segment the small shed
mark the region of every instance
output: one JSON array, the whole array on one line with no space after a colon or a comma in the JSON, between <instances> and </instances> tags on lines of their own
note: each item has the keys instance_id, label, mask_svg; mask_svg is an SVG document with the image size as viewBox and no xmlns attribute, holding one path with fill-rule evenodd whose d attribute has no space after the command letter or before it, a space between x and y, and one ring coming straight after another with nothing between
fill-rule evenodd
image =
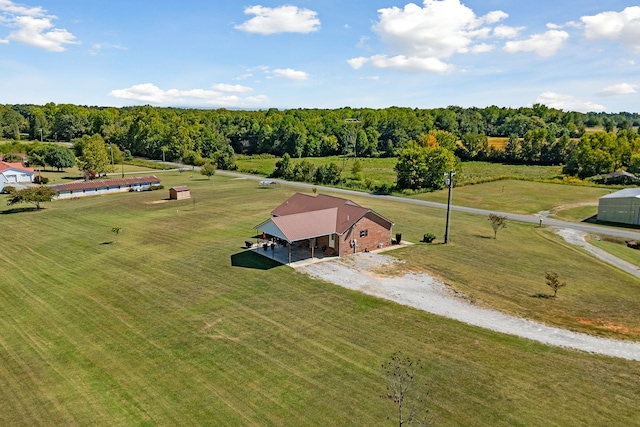
<instances>
[{"instance_id":1,"label":"small shed","mask_svg":"<svg viewBox=\"0 0 640 427\"><path fill-rule=\"evenodd\" d=\"M640 188L628 188L599 198L597 219L600 221L613 222L627 224L640 225Z\"/></svg>"},{"instance_id":2,"label":"small shed","mask_svg":"<svg viewBox=\"0 0 640 427\"><path fill-rule=\"evenodd\" d=\"M169 191L169 195L171 200L180 200L187 199L191 198L189 186L176 186L176 187L172 187Z\"/></svg>"}]
</instances>

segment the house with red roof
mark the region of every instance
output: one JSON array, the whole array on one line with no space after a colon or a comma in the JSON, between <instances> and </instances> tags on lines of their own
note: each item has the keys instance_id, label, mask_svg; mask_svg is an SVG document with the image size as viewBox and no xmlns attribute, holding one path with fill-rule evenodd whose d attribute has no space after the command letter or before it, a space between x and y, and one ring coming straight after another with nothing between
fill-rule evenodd
<instances>
[{"instance_id":1,"label":"house with red roof","mask_svg":"<svg viewBox=\"0 0 640 427\"><path fill-rule=\"evenodd\" d=\"M345 255L351 253L364 252L382 248L390 245L392 241L392 230L393 222L372 210L347 199L322 194L315 196L296 193L273 210L272 217L253 228L265 236L286 243L290 249L292 245L309 247L309 256L313 258L317 249L326 255Z\"/></svg>"},{"instance_id":2,"label":"house with red roof","mask_svg":"<svg viewBox=\"0 0 640 427\"><path fill-rule=\"evenodd\" d=\"M15 163L0 161L0 192L3 191L5 185L14 186L18 186L21 184L33 182L34 174L34 169L24 166L20 163Z\"/></svg>"}]
</instances>

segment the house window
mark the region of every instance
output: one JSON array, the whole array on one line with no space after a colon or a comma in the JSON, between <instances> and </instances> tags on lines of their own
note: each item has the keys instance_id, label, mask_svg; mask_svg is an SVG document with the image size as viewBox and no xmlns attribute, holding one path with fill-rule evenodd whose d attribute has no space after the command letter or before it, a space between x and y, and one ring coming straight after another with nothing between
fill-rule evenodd
<instances>
[{"instance_id":1,"label":"house window","mask_svg":"<svg viewBox=\"0 0 640 427\"><path fill-rule=\"evenodd\" d=\"M368 234L368 230L361 230L360 233L360 238L366 237Z\"/></svg>"}]
</instances>

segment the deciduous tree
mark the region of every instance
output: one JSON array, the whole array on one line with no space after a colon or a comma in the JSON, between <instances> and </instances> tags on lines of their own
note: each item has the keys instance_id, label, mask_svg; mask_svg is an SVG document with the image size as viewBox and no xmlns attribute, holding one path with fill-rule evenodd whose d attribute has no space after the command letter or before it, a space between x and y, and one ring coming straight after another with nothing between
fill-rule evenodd
<instances>
[{"instance_id":1,"label":"deciduous tree","mask_svg":"<svg viewBox=\"0 0 640 427\"><path fill-rule=\"evenodd\" d=\"M559 278L557 273L553 272L546 272L545 275L545 281L548 286L553 290L553 297L555 298L557 294L558 289L559 289L566 286L566 282L560 282Z\"/></svg>"},{"instance_id":2,"label":"deciduous tree","mask_svg":"<svg viewBox=\"0 0 640 427\"><path fill-rule=\"evenodd\" d=\"M489 213L488 219L490 222L494 232L494 239L497 239L497 232L501 229L506 228L506 223L507 217L505 216L491 213L490 215Z\"/></svg>"},{"instance_id":3,"label":"deciduous tree","mask_svg":"<svg viewBox=\"0 0 640 427\"><path fill-rule=\"evenodd\" d=\"M211 176L215 175L216 171L216 166L212 162L208 160L201 166L200 167L200 171L202 175L207 176L210 181L211 177Z\"/></svg>"},{"instance_id":4,"label":"deciduous tree","mask_svg":"<svg viewBox=\"0 0 640 427\"><path fill-rule=\"evenodd\" d=\"M31 187L24 189L11 191L7 200L7 205L12 205L20 203L27 203L34 204L39 211L41 208L41 203L48 202L58 193L50 187L40 186L37 187Z\"/></svg>"},{"instance_id":5,"label":"deciduous tree","mask_svg":"<svg viewBox=\"0 0 640 427\"><path fill-rule=\"evenodd\" d=\"M432 147L424 147L414 143L410 143L400 151L398 157L398 161L395 167L397 174L397 187L401 189L442 189L445 185L444 173L454 168L455 164L455 157L452 152L440 146Z\"/></svg>"},{"instance_id":6,"label":"deciduous tree","mask_svg":"<svg viewBox=\"0 0 640 427\"><path fill-rule=\"evenodd\" d=\"M103 138L97 134L90 137L85 135L81 138L74 141L74 149L78 158L77 160L78 168L83 171L92 171L99 175L105 174L112 171L111 158Z\"/></svg>"},{"instance_id":7,"label":"deciduous tree","mask_svg":"<svg viewBox=\"0 0 640 427\"><path fill-rule=\"evenodd\" d=\"M398 415L398 426L401 427L406 424L410 424L414 422L419 422L423 423L426 419L427 410L423 407L424 403L420 391L422 384L417 384L416 378L419 370L422 368L420 359L414 360L397 352L391 356L389 361L383 363L382 368L383 375L386 382L386 393L380 397L391 400L397 405ZM425 416L420 417L421 414Z\"/></svg>"},{"instance_id":8,"label":"deciduous tree","mask_svg":"<svg viewBox=\"0 0 640 427\"><path fill-rule=\"evenodd\" d=\"M73 166L76 162L76 158L72 150L68 148L56 145L47 144L44 155L44 162L48 165L52 167L57 168L59 171Z\"/></svg>"}]
</instances>

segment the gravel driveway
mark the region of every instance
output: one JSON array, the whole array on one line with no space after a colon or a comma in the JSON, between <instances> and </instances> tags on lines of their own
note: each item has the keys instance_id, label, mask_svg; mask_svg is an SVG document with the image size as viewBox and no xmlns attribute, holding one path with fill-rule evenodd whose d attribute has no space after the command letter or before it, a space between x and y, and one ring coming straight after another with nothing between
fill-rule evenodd
<instances>
[{"instance_id":1,"label":"gravel driveway","mask_svg":"<svg viewBox=\"0 0 640 427\"><path fill-rule=\"evenodd\" d=\"M548 326L528 320L507 315L497 311L483 308L473 305L457 294L443 283L424 273L411 273L400 276L387 276L374 273L402 262L387 255L371 253L361 253L346 257L300 267L296 269L316 278L348 288L432 313L495 331L527 338L547 344L632 360L640 360L640 342L626 342L586 335Z\"/></svg>"}]
</instances>

